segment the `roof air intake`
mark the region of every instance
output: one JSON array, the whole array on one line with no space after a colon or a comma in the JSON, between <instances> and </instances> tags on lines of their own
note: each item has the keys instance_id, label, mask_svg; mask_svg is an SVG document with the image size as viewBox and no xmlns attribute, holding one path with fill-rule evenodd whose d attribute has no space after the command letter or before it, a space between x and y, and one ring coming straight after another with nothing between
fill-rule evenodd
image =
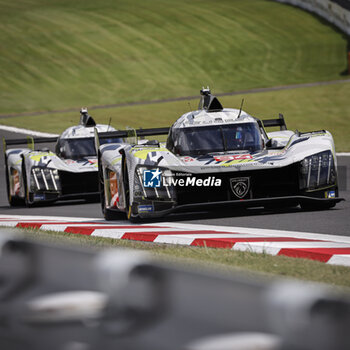
<instances>
[{"instance_id":1,"label":"roof air intake","mask_svg":"<svg viewBox=\"0 0 350 350\"><path fill-rule=\"evenodd\" d=\"M212 95L210 90L209 87L205 88L203 87L200 91L201 96L199 104L198 109L203 109L207 111L208 112L215 112L222 111L223 107L219 101L216 96Z\"/></svg>"},{"instance_id":2,"label":"roof air intake","mask_svg":"<svg viewBox=\"0 0 350 350\"><path fill-rule=\"evenodd\" d=\"M81 117L80 118L80 125L82 125L86 127L92 127L96 126L96 122L94 120L88 113L88 112L87 108L81 108L80 113Z\"/></svg>"}]
</instances>

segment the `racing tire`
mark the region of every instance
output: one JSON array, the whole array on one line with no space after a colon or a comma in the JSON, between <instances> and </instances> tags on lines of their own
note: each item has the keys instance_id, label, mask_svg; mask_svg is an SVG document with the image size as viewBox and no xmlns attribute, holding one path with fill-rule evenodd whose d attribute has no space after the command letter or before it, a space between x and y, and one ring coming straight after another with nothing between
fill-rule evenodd
<instances>
[{"instance_id":1,"label":"racing tire","mask_svg":"<svg viewBox=\"0 0 350 350\"><path fill-rule=\"evenodd\" d=\"M108 221L121 219L125 217L123 212L121 212L107 208L106 209L105 200L105 189L104 184L103 171L101 166L100 157L98 160L98 173L100 198L101 208L104 218Z\"/></svg>"},{"instance_id":2,"label":"racing tire","mask_svg":"<svg viewBox=\"0 0 350 350\"><path fill-rule=\"evenodd\" d=\"M8 168L8 163L6 155L5 157L5 171L7 195L8 201L10 205L10 206L15 207L19 206L23 206L25 203L23 198L15 197L11 196L10 185L9 177L8 173L9 169Z\"/></svg>"}]
</instances>

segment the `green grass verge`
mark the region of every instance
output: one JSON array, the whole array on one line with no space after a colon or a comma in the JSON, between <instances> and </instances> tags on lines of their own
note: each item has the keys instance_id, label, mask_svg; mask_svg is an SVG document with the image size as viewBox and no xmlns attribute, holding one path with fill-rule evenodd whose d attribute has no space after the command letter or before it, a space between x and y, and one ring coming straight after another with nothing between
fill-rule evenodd
<instances>
[{"instance_id":1,"label":"green grass verge","mask_svg":"<svg viewBox=\"0 0 350 350\"><path fill-rule=\"evenodd\" d=\"M350 151L349 133L350 129L349 107L348 96L350 96L350 82L337 84L268 92L242 95L219 97L222 104L227 107L239 107L242 98L245 98L244 110L256 117L268 119L275 116L280 112L284 114L289 129L305 131L325 129L330 131L334 137L337 151ZM144 105L139 105L107 109L98 109L89 112L99 123L108 123L112 117L112 125L117 128L123 129L127 126L138 128L170 126L178 117L187 111L197 108L198 99L194 100ZM25 126L35 130L59 133L69 126L77 124L79 116L78 112L59 114L48 114L36 116L15 117L0 119L0 123L13 126L21 127ZM213 89L214 94L217 89Z\"/></svg>"},{"instance_id":2,"label":"green grass verge","mask_svg":"<svg viewBox=\"0 0 350 350\"><path fill-rule=\"evenodd\" d=\"M250 274L261 273L268 276L287 277L310 281L326 283L335 286L350 287L350 268L342 266L328 265L324 263L304 259L300 259L247 252L232 251L227 249L221 249L194 247L189 247L177 245L155 244L151 243L112 239L58 232L47 232L36 230L21 230L26 237L43 240L50 243L71 245L86 247L91 247L95 249L116 248L127 248L138 249L147 251L155 257L188 265L203 266L207 268L218 268L229 273L240 271L246 274Z\"/></svg>"},{"instance_id":3,"label":"green grass verge","mask_svg":"<svg viewBox=\"0 0 350 350\"><path fill-rule=\"evenodd\" d=\"M347 68L346 57L347 39L324 21L300 9L267 0L191 0L117 0L30 0L0 1L0 113L59 109L84 105L96 105L191 95L195 95L200 87L207 84L215 88L216 93L234 91L256 87L263 87L306 82L340 79Z\"/></svg>"}]
</instances>

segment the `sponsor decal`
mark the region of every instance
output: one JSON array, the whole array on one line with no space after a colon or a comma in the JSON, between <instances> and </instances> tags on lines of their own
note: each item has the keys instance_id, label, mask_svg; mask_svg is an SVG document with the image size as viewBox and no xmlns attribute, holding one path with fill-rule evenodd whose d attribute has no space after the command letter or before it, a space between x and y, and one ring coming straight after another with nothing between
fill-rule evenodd
<instances>
[{"instance_id":1,"label":"sponsor decal","mask_svg":"<svg viewBox=\"0 0 350 350\"><path fill-rule=\"evenodd\" d=\"M117 158L112 160L111 165L114 165L122 161L120 160L123 158L119 157Z\"/></svg>"},{"instance_id":2,"label":"sponsor decal","mask_svg":"<svg viewBox=\"0 0 350 350\"><path fill-rule=\"evenodd\" d=\"M78 162L76 161L71 159L67 159L63 161L68 165L74 164Z\"/></svg>"},{"instance_id":3,"label":"sponsor decal","mask_svg":"<svg viewBox=\"0 0 350 350\"><path fill-rule=\"evenodd\" d=\"M239 155L228 155L214 156L214 159L217 161L227 161L238 160L242 160L253 159L253 157L249 154L241 154Z\"/></svg>"},{"instance_id":4,"label":"sponsor decal","mask_svg":"<svg viewBox=\"0 0 350 350\"><path fill-rule=\"evenodd\" d=\"M45 164L49 162L51 160L50 157L55 155L54 153L50 152L34 152L34 153L30 155L30 159L34 161L36 161Z\"/></svg>"},{"instance_id":5,"label":"sponsor decal","mask_svg":"<svg viewBox=\"0 0 350 350\"><path fill-rule=\"evenodd\" d=\"M185 156L183 159L184 162L192 162L196 159L193 159L193 158L189 156Z\"/></svg>"},{"instance_id":6,"label":"sponsor decal","mask_svg":"<svg viewBox=\"0 0 350 350\"><path fill-rule=\"evenodd\" d=\"M141 150L137 147L136 147L132 149L131 148L130 153L133 153L134 156L141 159L146 160L148 155L152 152L157 152L168 151L167 149L163 147L157 148L151 148L141 149Z\"/></svg>"},{"instance_id":7,"label":"sponsor decal","mask_svg":"<svg viewBox=\"0 0 350 350\"><path fill-rule=\"evenodd\" d=\"M35 193L34 196L34 200L45 200L45 194L39 194Z\"/></svg>"},{"instance_id":8,"label":"sponsor decal","mask_svg":"<svg viewBox=\"0 0 350 350\"><path fill-rule=\"evenodd\" d=\"M326 198L335 198L335 191L327 191L326 194Z\"/></svg>"},{"instance_id":9,"label":"sponsor decal","mask_svg":"<svg viewBox=\"0 0 350 350\"><path fill-rule=\"evenodd\" d=\"M153 205L139 205L138 207L138 211L139 213L146 212L153 212L154 210Z\"/></svg>"},{"instance_id":10,"label":"sponsor decal","mask_svg":"<svg viewBox=\"0 0 350 350\"><path fill-rule=\"evenodd\" d=\"M155 170L144 170L143 175L143 186L147 188L156 188L161 186L161 182L162 176L161 177L162 172L158 169L153 169Z\"/></svg>"},{"instance_id":11,"label":"sponsor decal","mask_svg":"<svg viewBox=\"0 0 350 350\"><path fill-rule=\"evenodd\" d=\"M245 197L247 194L250 188L250 178L248 177L243 177L239 178L231 178L230 181L230 186L232 191L235 196L241 199Z\"/></svg>"}]
</instances>

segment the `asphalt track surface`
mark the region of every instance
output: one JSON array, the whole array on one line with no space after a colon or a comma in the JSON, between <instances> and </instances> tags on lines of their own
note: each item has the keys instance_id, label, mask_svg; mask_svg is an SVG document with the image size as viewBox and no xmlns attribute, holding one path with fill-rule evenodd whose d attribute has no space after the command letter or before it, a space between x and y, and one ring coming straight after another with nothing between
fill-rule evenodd
<instances>
[{"instance_id":1,"label":"asphalt track surface","mask_svg":"<svg viewBox=\"0 0 350 350\"><path fill-rule=\"evenodd\" d=\"M350 156L338 156L338 163L339 173L340 194L346 201L338 203L336 207L332 209L323 211L302 211L298 208L286 210L278 210L270 211L259 208L229 211L207 212L179 214L166 217L160 220L147 221L147 223L164 222L172 221L177 222L223 226L232 226L308 232L350 236ZM88 203L82 200L59 202L47 206L35 207L31 208L21 207L11 208L7 201L3 151L2 150L0 158L1 169L0 174L0 214L7 215L38 215L93 218L98 218L103 219L99 203ZM7 138L20 138L26 135L0 130L0 136ZM41 147L51 146L51 150L54 145L47 145L43 144Z\"/></svg>"}]
</instances>

